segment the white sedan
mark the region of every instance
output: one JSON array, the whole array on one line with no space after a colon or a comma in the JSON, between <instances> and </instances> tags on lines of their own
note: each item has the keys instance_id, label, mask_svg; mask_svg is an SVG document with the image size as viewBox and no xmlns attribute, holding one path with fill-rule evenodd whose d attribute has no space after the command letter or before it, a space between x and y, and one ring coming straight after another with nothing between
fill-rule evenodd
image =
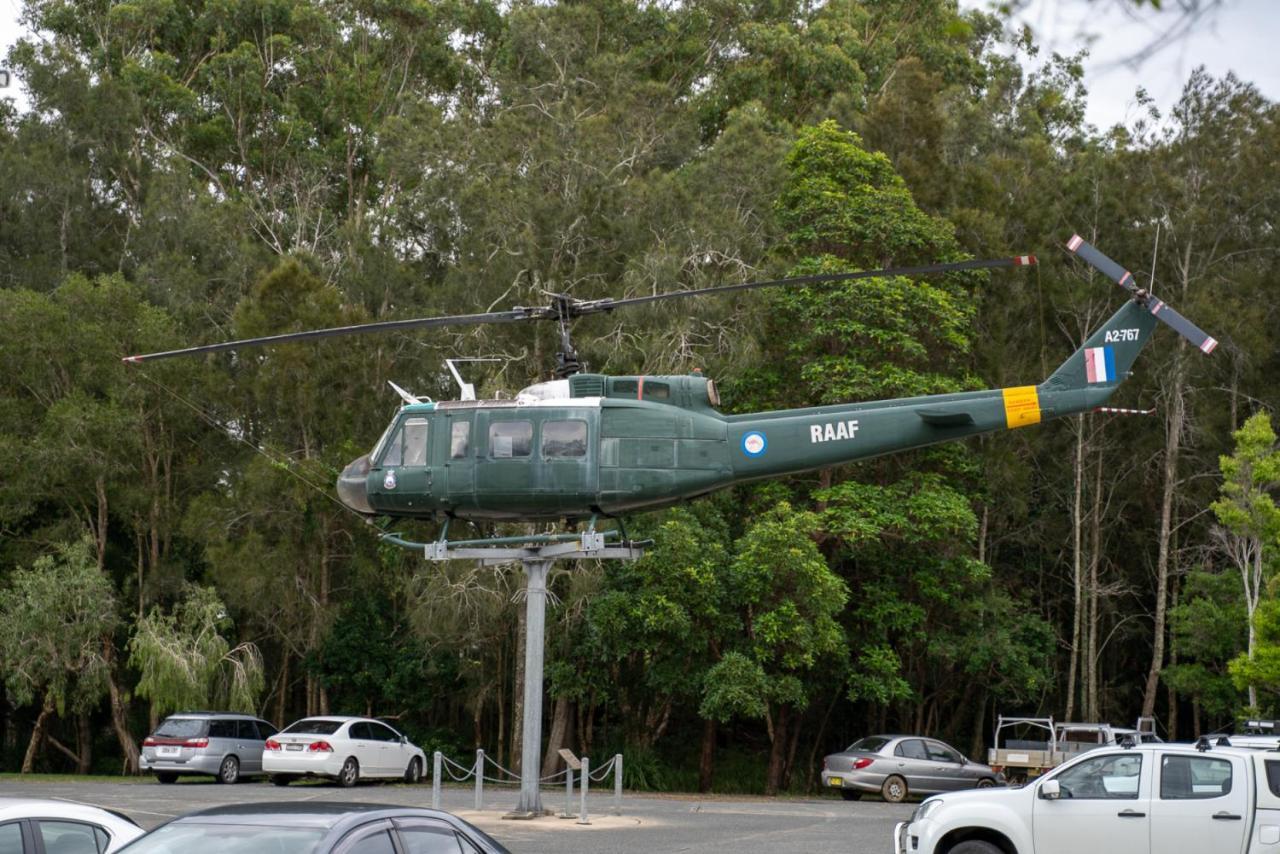
<instances>
[{"instance_id":1,"label":"white sedan","mask_svg":"<svg viewBox=\"0 0 1280 854\"><path fill-rule=\"evenodd\" d=\"M400 779L413 784L420 780L425 766L425 754L404 736L386 724L369 718L332 716L318 716L299 720L265 742L261 767L276 785L285 785L301 776L317 776L335 779L341 786L350 787L362 779Z\"/></svg>"},{"instance_id":2,"label":"white sedan","mask_svg":"<svg viewBox=\"0 0 1280 854\"><path fill-rule=\"evenodd\" d=\"M142 834L143 830L123 814L78 803L50 799L0 798L0 852L35 852L41 850L50 854L111 854Z\"/></svg>"}]
</instances>

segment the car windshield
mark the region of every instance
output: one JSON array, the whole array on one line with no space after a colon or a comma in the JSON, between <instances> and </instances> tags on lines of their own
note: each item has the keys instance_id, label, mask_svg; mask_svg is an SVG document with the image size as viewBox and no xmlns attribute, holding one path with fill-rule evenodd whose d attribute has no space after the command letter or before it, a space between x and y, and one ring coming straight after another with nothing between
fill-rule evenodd
<instances>
[{"instance_id":1,"label":"car windshield","mask_svg":"<svg viewBox=\"0 0 1280 854\"><path fill-rule=\"evenodd\" d=\"M158 727L154 734L159 737L174 738L185 738L198 737L204 735L208 722L203 719L179 718L168 718Z\"/></svg>"},{"instance_id":2,"label":"car windshield","mask_svg":"<svg viewBox=\"0 0 1280 854\"><path fill-rule=\"evenodd\" d=\"M877 752L887 744L890 739L880 736L872 736L870 737L865 737L854 743L847 748L847 752L865 752L872 753Z\"/></svg>"},{"instance_id":3,"label":"car windshield","mask_svg":"<svg viewBox=\"0 0 1280 854\"><path fill-rule=\"evenodd\" d=\"M310 854L325 834L325 830L310 828L291 828L218 824L214 825L182 822L162 826L122 849L130 854Z\"/></svg>"},{"instance_id":4,"label":"car windshield","mask_svg":"<svg viewBox=\"0 0 1280 854\"><path fill-rule=\"evenodd\" d=\"M281 733L292 733L326 735L334 734L345 722L339 721L312 719L305 719L295 722L288 727Z\"/></svg>"}]
</instances>

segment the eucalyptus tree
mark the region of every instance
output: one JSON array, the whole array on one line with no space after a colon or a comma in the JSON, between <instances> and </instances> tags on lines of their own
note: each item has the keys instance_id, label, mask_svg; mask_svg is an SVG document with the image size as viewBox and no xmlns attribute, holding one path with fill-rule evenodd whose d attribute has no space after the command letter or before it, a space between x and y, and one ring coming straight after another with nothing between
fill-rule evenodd
<instances>
[{"instance_id":1,"label":"eucalyptus tree","mask_svg":"<svg viewBox=\"0 0 1280 854\"><path fill-rule=\"evenodd\" d=\"M28 569L14 571L7 586L0 590L0 656L8 692L19 704L38 703L39 710L22 763L21 773L31 773L43 741L48 737L51 716L80 716L92 710L107 693L111 678L113 636L121 622L112 581L98 566L92 539L85 539L60 545L55 553L42 556ZM73 755L82 774L88 771L92 745L91 733L82 732L78 753ZM127 757L132 743L127 732L119 735Z\"/></svg>"},{"instance_id":2,"label":"eucalyptus tree","mask_svg":"<svg viewBox=\"0 0 1280 854\"><path fill-rule=\"evenodd\" d=\"M184 708L220 708L253 713L258 713L258 700L264 684L262 657L256 645L246 641L233 645L224 634L233 624L215 590L205 587L192 587L168 614L155 607L135 623L129 642L130 662L140 672L135 693L152 701L153 717Z\"/></svg>"}]
</instances>

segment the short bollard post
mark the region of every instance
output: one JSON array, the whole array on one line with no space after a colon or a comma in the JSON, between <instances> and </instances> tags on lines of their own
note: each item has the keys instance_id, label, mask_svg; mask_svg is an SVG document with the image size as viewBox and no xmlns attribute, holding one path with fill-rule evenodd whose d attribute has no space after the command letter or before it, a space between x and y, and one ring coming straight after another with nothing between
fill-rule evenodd
<instances>
[{"instance_id":1,"label":"short bollard post","mask_svg":"<svg viewBox=\"0 0 1280 854\"><path fill-rule=\"evenodd\" d=\"M584 825L590 824L588 815L587 800L590 778L590 762L589 757L584 756L581 760L581 780L580 791L581 799L580 814L577 824Z\"/></svg>"},{"instance_id":2,"label":"short bollard post","mask_svg":"<svg viewBox=\"0 0 1280 854\"><path fill-rule=\"evenodd\" d=\"M572 813L573 797L573 768L566 762L565 770L566 782L566 798L564 810L559 817L562 819L571 819L577 817Z\"/></svg>"},{"instance_id":3,"label":"short bollard post","mask_svg":"<svg viewBox=\"0 0 1280 854\"><path fill-rule=\"evenodd\" d=\"M484 766L484 752L481 748L476 750L475 769L474 808L477 812L482 810L483 794Z\"/></svg>"},{"instance_id":4,"label":"short bollard post","mask_svg":"<svg viewBox=\"0 0 1280 854\"><path fill-rule=\"evenodd\" d=\"M622 772L623 768L623 757L620 753L615 755L613 771L614 777L614 814L620 816L621 812L622 786L623 778Z\"/></svg>"},{"instance_id":5,"label":"short bollard post","mask_svg":"<svg viewBox=\"0 0 1280 854\"><path fill-rule=\"evenodd\" d=\"M441 800L442 752L437 750L433 755L432 809L440 809L441 805Z\"/></svg>"}]
</instances>

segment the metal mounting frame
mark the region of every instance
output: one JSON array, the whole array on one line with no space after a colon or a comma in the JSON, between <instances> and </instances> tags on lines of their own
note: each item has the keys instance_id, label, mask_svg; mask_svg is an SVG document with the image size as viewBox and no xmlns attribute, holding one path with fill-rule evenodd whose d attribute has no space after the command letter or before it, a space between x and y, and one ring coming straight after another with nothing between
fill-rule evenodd
<instances>
[{"instance_id":1,"label":"metal mounting frame","mask_svg":"<svg viewBox=\"0 0 1280 854\"><path fill-rule=\"evenodd\" d=\"M474 560L488 566L520 562L526 575L525 599L526 623L520 800L516 807L503 817L511 819L534 819L550 814L542 806L540 787L546 605L548 596L547 577L551 564L560 560L634 560L640 558L651 541L608 542L622 535L619 531L595 532L593 518L588 530L574 534L555 534L451 542L443 539L430 543L413 543L392 535L382 535L385 539L407 548L420 549L427 561Z\"/></svg>"}]
</instances>

